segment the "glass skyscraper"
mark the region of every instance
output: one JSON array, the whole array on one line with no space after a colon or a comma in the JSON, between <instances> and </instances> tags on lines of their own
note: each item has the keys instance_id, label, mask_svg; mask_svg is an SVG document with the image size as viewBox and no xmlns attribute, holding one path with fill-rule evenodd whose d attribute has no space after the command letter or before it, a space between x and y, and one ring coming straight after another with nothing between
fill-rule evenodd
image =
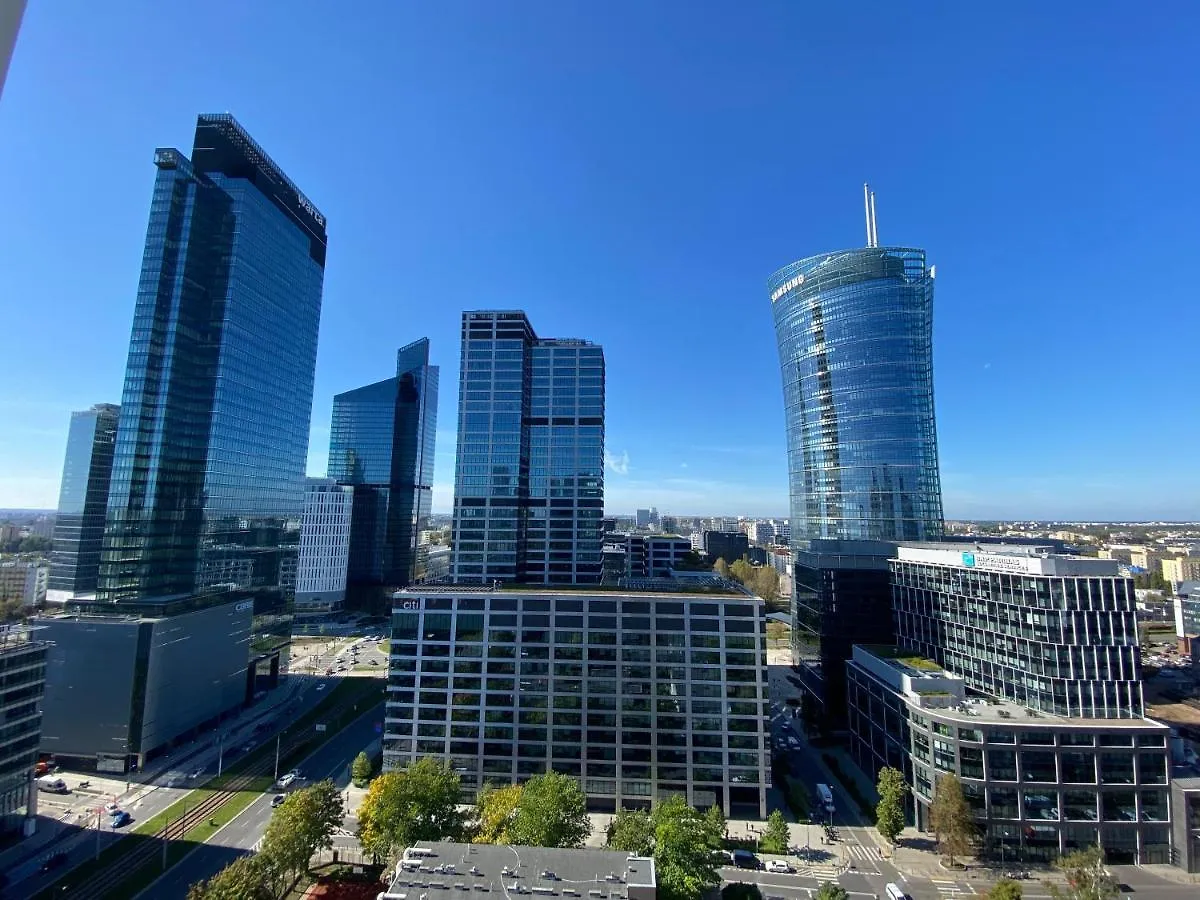
<instances>
[{"instance_id":1,"label":"glass skyscraper","mask_svg":"<svg viewBox=\"0 0 1200 900\"><path fill-rule=\"evenodd\" d=\"M130 345L100 568L99 599L117 601L186 593L217 585L278 589L294 567L303 492L326 249L325 218L230 115L200 115L190 161L177 149L161 148L154 153L157 170Z\"/></svg>"},{"instance_id":2,"label":"glass skyscraper","mask_svg":"<svg viewBox=\"0 0 1200 900\"><path fill-rule=\"evenodd\" d=\"M552 584L599 583L601 570L605 374L603 348L585 340L538 338L523 311L477 311L463 313L458 429L451 574L458 583L513 581Z\"/></svg>"},{"instance_id":3,"label":"glass skyscraper","mask_svg":"<svg viewBox=\"0 0 1200 900\"><path fill-rule=\"evenodd\" d=\"M390 591L418 580L426 574L425 548L419 545L419 533L428 527L431 505L439 380L439 367L429 365L429 340L422 338L397 351L397 376L334 396L327 476L354 488L347 590L353 599L378 586L386 589L378 599L390 601Z\"/></svg>"},{"instance_id":4,"label":"glass skyscraper","mask_svg":"<svg viewBox=\"0 0 1200 900\"><path fill-rule=\"evenodd\" d=\"M868 247L811 256L781 269L768 279L781 363L787 429L792 540L833 539L878 540L928 540L940 536L943 524L934 411L931 344L934 273L921 250L892 247Z\"/></svg>"},{"instance_id":5,"label":"glass skyscraper","mask_svg":"<svg viewBox=\"0 0 1200 900\"><path fill-rule=\"evenodd\" d=\"M54 535L48 590L56 593L50 597L59 601L96 591L106 511L120 407L114 404L95 404L91 409L72 413L67 442Z\"/></svg>"}]
</instances>

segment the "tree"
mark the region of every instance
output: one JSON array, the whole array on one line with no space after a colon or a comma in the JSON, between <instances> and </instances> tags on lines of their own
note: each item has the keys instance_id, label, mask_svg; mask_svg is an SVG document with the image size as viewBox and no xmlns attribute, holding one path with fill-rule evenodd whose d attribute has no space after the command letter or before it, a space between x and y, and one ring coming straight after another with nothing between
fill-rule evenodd
<instances>
[{"instance_id":1,"label":"tree","mask_svg":"<svg viewBox=\"0 0 1200 900\"><path fill-rule=\"evenodd\" d=\"M509 829L522 799L523 785L512 785L500 786L485 784L479 793L476 805L476 816L478 824L475 839L478 843L503 844L512 843L509 838Z\"/></svg>"},{"instance_id":2,"label":"tree","mask_svg":"<svg viewBox=\"0 0 1200 900\"><path fill-rule=\"evenodd\" d=\"M723 578L729 579L731 575L729 566L723 558L719 557L714 564L713 569L717 574Z\"/></svg>"},{"instance_id":3,"label":"tree","mask_svg":"<svg viewBox=\"0 0 1200 900\"><path fill-rule=\"evenodd\" d=\"M727 825L725 817L721 808L718 804L714 803L704 813L703 820L709 845L712 848L718 850L724 847Z\"/></svg>"},{"instance_id":4,"label":"tree","mask_svg":"<svg viewBox=\"0 0 1200 900\"><path fill-rule=\"evenodd\" d=\"M1019 882L1009 879L1001 879L990 889L986 895L986 900L1021 900L1022 896L1022 889Z\"/></svg>"},{"instance_id":5,"label":"tree","mask_svg":"<svg viewBox=\"0 0 1200 900\"><path fill-rule=\"evenodd\" d=\"M567 775L552 771L532 778L523 785L519 804L508 828L508 840L517 845L569 848L581 847L591 832L591 823L587 811L587 799L578 781Z\"/></svg>"},{"instance_id":6,"label":"tree","mask_svg":"<svg viewBox=\"0 0 1200 900\"><path fill-rule=\"evenodd\" d=\"M623 851L642 856L652 855L654 848L654 825L649 812L644 810L621 809L610 822L607 831L607 845L610 849Z\"/></svg>"},{"instance_id":7,"label":"tree","mask_svg":"<svg viewBox=\"0 0 1200 900\"><path fill-rule=\"evenodd\" d=\"M909 786L902 772L894 768L885 767L880 771L877 786L877 792L880 798L876 808L876 825L878 832L893 846L905 826L905 799L909 791Z\"/></svg>"},{"instance_id":8,"label":"tree","mask_svg":"<svg viewBox=\"0 0 1200 900\"><path fill-rule=\"evenodd\" d=\"M1104 866L1103 850L1098 846L1092 847L1074 852L1058 859L1054 865L1065 875L1067 886L1065 890L1055 884L1048 885L1051 895L1058 900L1111 900L1119 894L1119 885L1107 872Z\"/></svg>"},{"instance_id":9,"label":"tree","mask_svg":"<svg viewBox=\"0 0 1200 900\"><path fill-rule=\"evenodd\" d=\"M260 856L246 856L236 859L207 881L195 883L188 889L187 900L273 900L274 894L265 884L264 861Z\"/></svg>"},{"instance_id":10,"label":"tree","mask_svg":"<svg viewBox=\"0 0 1200 900\"><path fill-rule=\"evenodd\" d=\"M358 836L365 851L379 858L387 858L395 849L412 846L422 841L454 840L461 835L463 820L457 808L460 794L460 779L449 767L430 757L424 757L403 770L385 773L373 780L358 812Z\"/></svg>"},{"instance_id":11,"label":"tree","mask_svg":"<svg viewBox=\"0 0 1200 900\"><path fill-rule=\"evenodd\" d=\"M762 900L762 894L760 889L757 884L738 882L726 885L721 892L721 900Z\"/></svg>"},{"instance_id":12,"label":"tree","mask_svg":"<svg viewBox=\"0 0 1200 900\"><path fill-rule=\"evenodd\" d=\"M317 850L331 848L334 829L342 824L344 813L342 796L332 781L327 779L292 793L273 813L264 834L260 858L283 879L292 881L307 871L310 859Z\"/></svg>"},{"instance_id":13,"label":"tree","mask_svg":"<svg viewBox=\"0 0 1200 900\"><path fill-rule=\"evenodd\" d=\"M365 787L370 780L373 769L370 757L365 751L361 751L352 762L351 773L352 780L356 787Z\"/></svg>"},{"instance_id":14,"label":"tree","mask_svg":"<svg viewBox=\"0 0 1200 900\"><path fill-rule=\"evenodd\" d=\"M944 854L952 865L956 856L966 855L971 848L974 829L970 809L963 794L961 782L955 775L947 773L938 777L930 810L930 823L938 843L939 851Z\"/></svg>"},{"instance_id":15,"label":"tree","mask_svg":"<svg viewBox=\"0 0 1200 900\"><path fill-rule=\"evenodd\" d=\"M654 830L654 855L658 880L658 891L663 900L698 900L707 889L719 883L704 821L698 812L687 804L681 796L674 795L655 806L651 814Z\"/></svg>"},{"instance_id":16,"label":"tree","mask_svg":"<svg viewBox=\"0 0 1200 900\"><path fill-rule=\"evenodd\" d=\"M772 853L786 853L790 844L790 835L787 823L781 810L776 809L768 816L767 823L760 841L760 847L763 852Z\"/></svg>"},{"instance_id":17,"label":"tree","mask_svg":"<svg viewBox=\"0 0 1200 900\"><path fill-rule=\"evenodd\" d=\"M815 900L848 900L848 892L834 881L825 881L819 888L815 896Z\"/></svg>"}]
</instances>

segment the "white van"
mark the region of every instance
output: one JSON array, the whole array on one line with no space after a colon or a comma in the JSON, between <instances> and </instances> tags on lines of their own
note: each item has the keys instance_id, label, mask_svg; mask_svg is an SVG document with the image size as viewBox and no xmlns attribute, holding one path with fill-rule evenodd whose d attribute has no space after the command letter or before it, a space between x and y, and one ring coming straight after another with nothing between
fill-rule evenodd
<instances>
[{"instance_id":1,"label":"white van","mask_svg":"<svg viewBox=\"0 0 1200 900\"><path fill-rule=\"evenodd\" d=\"M887 896L888 900L908 900L906 893L897 885L894 883L887 883L885 887L885 892Z\"/></svg>"},{"instance_id":2,"label":"white van","mask_svg":"<svg viewBox=\"0 0 1200 900\"><path fill-rule=\"evenodd\" d=\"M46 792L57 793L67 793L68 789L64 780L53 776L47 775L37 778L36 782L38 790Z\"/></svg>"}]
</instances>

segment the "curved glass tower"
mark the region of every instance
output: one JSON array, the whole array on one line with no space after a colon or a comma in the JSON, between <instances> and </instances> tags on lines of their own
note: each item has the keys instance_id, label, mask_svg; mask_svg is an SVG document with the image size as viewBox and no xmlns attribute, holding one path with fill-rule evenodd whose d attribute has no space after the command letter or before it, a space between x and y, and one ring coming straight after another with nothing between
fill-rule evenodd
<instances>
[{"instance_id":1,"label":"curved glass tower","mask_svg":"<svg viewBox=\"0 0 1200 900\"><path fill-rule=\"evenodd\" d=\"M768 280L781 362L788 442L792 547L801 548L816 539L913 541L939 537L943 526L933 397L931 332L934 273L921 250L896 247L868 247L812 256L780 269Z\"/></svg>"}]
</instances>

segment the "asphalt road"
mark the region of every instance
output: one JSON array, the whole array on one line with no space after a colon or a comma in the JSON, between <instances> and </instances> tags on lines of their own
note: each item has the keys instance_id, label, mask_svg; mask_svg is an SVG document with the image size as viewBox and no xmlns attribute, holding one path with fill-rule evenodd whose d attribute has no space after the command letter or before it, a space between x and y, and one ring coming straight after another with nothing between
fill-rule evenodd
<instances>
[{"instance_id":1,"label":"asphalt road","mask_svg":"<svg viewBox=\"0 0 1200 900\"><path fill-rule=\"evenodd\" d=\"M99 846L103 849L118 841L142 821L153 817L205 782L204 773L216 774L218 749L223 752L225 767L245 754L244 748L273 740L276 731L320 701L327 694L316 689L320 682L335 683L333 679L312 679L305 677L291 699L269 715L260 708L247 709L224 733L228 735L223 743L214 734L174 751L164 772L154 777L148 785L135 784L129 796L141 798L130 801L120 797L121 806L132 814L134 821L115 832L107 826L107 816L101 831ZM10 886L4 896L30 896L63 877L73 868L94 857L97 845L94 813L89 815L87 828L76 825L78 813L110 798L77 793L57 796L60 806L47 806L56 801L42 794L39 813L54 815L66 812L72 824L60 837L9 872ZM67 863L45 876L39 871L44 858L59 851L67 854ZM62 777L72 786L88 776L67 774ZM255 726L260 719L272 721L271 728L255 732ZM176 780L178 786L166 786Z\"/></svg>"},{"instance_id":2,"label":"asphalt road","mask_svg":"<svg viewBox=\"0 0 1200 900\"><path fill-rule=\"evenodd\" d=\"M261 838L272 813L270 803L273 793L268 793L256 800L241 814L216 833L208 843L196 849L139 896L146 900L185 900L190 885L212 876L234 859L249 852ZM382 723L384 707L380 704L360 717L307 758L298 767L309 783L331 777L341 789L349 783L349 766L355 755L378 737L375 726Z\"/></svg>"}]
</instances>

